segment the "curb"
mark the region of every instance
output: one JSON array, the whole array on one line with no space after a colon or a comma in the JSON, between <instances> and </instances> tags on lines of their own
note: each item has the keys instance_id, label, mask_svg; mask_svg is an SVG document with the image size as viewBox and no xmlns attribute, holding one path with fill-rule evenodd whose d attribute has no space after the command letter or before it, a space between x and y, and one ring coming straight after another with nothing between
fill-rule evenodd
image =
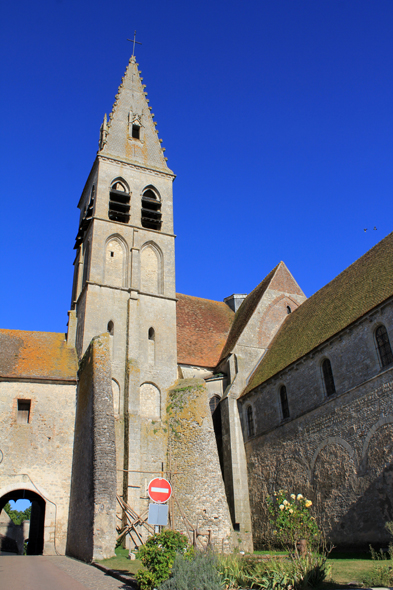
<instances>
[{"instance_id":1,"label":"curb","mask_svg":"<svg viewBox=\"0 0 393 590\"><path fill-rule=\"evenodd\" d=\"M136 579L133 577L124 575L117 572L103 565L96 562L92 562L91 565L102 571L107 575L109 575L114 578L126 584L131 588L135 590L139 590Z\"/></svg>"}]
</instances>

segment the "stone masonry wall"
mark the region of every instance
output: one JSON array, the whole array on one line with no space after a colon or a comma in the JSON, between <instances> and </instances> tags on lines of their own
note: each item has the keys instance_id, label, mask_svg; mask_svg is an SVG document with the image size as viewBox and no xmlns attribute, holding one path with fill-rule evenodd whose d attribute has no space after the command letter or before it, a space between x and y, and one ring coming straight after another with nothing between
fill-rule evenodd
<instances>
[{"instance_id":1,"label":"stone masonry wall","mask_svg":"<svg viewBox=\"0 0 393 590\"><path fill-rule=\"evenodd\" d=\"M191 526L206 534L210 528L214 547L220 551L229 549L231 542L232 528L219 461L206 387L203 379L178 380L175 387L170 390L168 414L169 418L169 436L168 461L170 456L172 470L179 472L173 477L174 509L175 529L190 534ZM203 544L207 544L207 535L198 538ZM182 513L189 523L184 523Z\"/></svg>"},{"instance_id":2,"label":"stone masonry wall","mask_svg":"<svg viewBox=\"0 0 393 590\"><path fill-rule=\"evenodd\" d=\"M73 432L75 417L75 402L76 386L72 384L26 382L16 381L0 381L0 449L3 459L0 464L0 497L14 490L27 490L39 494L45 501L44 546L44 555L65 554L69 506L70 483L73 446ZM30 418L28 423L17 423L18 399L31 400Z\"/></svg>"},{"instance_id":3,"label":"stone masonry wall","mask_svg":"<svg viewBox=\"0 0 393 590\"><path fill-rule=\"evenodd\" d=\"M370 543L388 543L388 536L384 528L385 521L393 519L393 496L390 473L393 456L392 426L393 368L382 368L375 340L375 329L382 324L386 327L391 342L393 342L393 302L386 302L301 359L240 399L243 430L246 445L254 540L257 547L266 542L269 536L265 506L266 495L279 488L285 488L308 495L314 503L314 509L329 538L338 546L366 546ZM321 366L326 357L330 360L337 392L327 397ZM280 401L280 388L286 386L290 416L283 420ZM247 425L248 406L252 407L255 435L249 437Z\"/></svg>"},{"instance_id":4,"label":"stone masonry wall","mask_svg":"<svg viewBox=\"0 0 393 590\"><path fill-rule=\"evenodd\" d=\"M330 540L338 547L366 547L370 544L388 543L390 539L384 527L387 521L393 520L393 370L391 369L359 387L299 417L247 442L246 449L248 464L254 539L256 547L262 547L270 538L266 508L266 496L279 489L287 489L291 492L302 493L313 501L313 510Z\"/></svg>"},{"instance_id":5,"label":"stone masonry wall","mask_svg":"<svg viewBox=\"0 0 393 590\"><path fill-rule=\"evenodd\" d=\"M114 416L110 361L110 334L105 334L92 341L82 360L79 375L75 429L74 448L67 547L68 554L88 562L113 556L116 539L116 454Z\"/></svg>"}]
</instances>

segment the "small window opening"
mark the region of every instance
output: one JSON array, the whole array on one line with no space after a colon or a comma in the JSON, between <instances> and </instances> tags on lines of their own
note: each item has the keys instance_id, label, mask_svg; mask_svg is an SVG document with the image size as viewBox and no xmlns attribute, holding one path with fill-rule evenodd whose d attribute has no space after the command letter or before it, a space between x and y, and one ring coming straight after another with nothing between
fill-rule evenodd
<instances>
[{"instance_id":1,"label":"small window opening","mask_svg":"<svg viewBox=\"0 0 393 590\"><path fill-rule=\"evenodd\" d=\"M31 400L26 400L18 399L17 423L22 424L28 424L30 420L30 416Z\"/></svg>"},{"instance_id":2,"label":"small window opening","mask_svg":"<svg viewBox=\"0 0 393 590\"><path fill-rule=\"evenodd\" d=\"M378 350L382 367L390 365L393 361L393 355L387 331L385 326L381 324L377 329L375 333Z\"/></svg>"},{"instance_id":3,"label":"small window opening","mask_svg":"<svg viewBox=\"0 0 393 590\"><path fill-rule=\"evenodd\" d=\"M115 182L111 188L110 193L108 216L109 220L117 221L123 223L128 223L130 216L130 195L127 191L124 185L120 182Z\"/></svg>"},{"instance_id":4,"label":"small window opening","mask_svg":"<svg viewBox=\"0 0 393 590\"><path fill-rule=\"evenodd\" d=\"M247 409L247 422L248 436L249 438L253 436L254 436L254 427L253 410L251 406L248 406Z\"/></svg>"},{"instance_id":5,"label":"small window opening","mask_svg":"<svg viewBox=\"0 0 393 590\"><path fill-rule=\"evenodd\" d=\"M110 253L111 258L112 257L114 257L114 253L112 250Z\"/></svg>"},{"instance_id":6,"label":"small window opening","mask_svg":"<svg viewBox=\"0 0 393 590\"><path fill-rule=\"evenodd\" d=\"M159 230L161 229L162 218L161 209L161 203L158 199L155 193L151 189L147 189L142 196L142 203L141 220L142 226L147 228Z\"/></svg>"},{"instance_id":7,"label":"small window opening","mask_svg":"<svg viewBox=\"0 0 393 590\"><path fill-rule=\"evenodd\" d=\"M107 331L112 337L114 334L114 325L113 321L109 321L107 327Z\"/></svg>"},{"instance_id":8,"label":"small window opening","mask_svg":"<svg viewBox=\"0 0 393 590\"><path fill-rule=\"evenodd\" d=\"M236 532L240 532L240 524L238 523L234 523L233 526L234 531Z\"/></svg>"},{"instance_id":9,"label":"small window opening","mask_svg":"<svg viewBox=\"0 0 393 590\"><path fill-rule=\"evenodd\" d=\"M325 385L326 390L326 394L329 396L335 393L336 392L333 374L330 360L326 358L323 362L322 367L323 374Z\"/></svg>"},{"instance_id":10,"label":"small window opening","mask_svg":"<svg viewBox=\"0 0 393 590\"><path fill-rule=\"evenodd\" d=\"M150 327L152 328L149 328L148 335L148 339L152 341L156 340L155 339L155 333L154 328Z\"/></svg>"},{"instance_id":11,"label":"small window opening","mask_svg":"<svg viewBox=\"0 0 393 590\"><path fill-rule=\"evenodd\" d=\"M136 139L140 139L140 126L135 124L133 124L132 127L132 138Z\"/></svg>"},{"instance_id":12,"label":"small window opening","mask_svg":"<svg viewBox=\"0 0 393 590\"><path fill-rule=\"evenodd\" d=\"M286 419L290 417L289 407L287 393L286 387L284 384L280 389L280 399L281 403L282 415L283 419Z\"/></svg>"},{"instance_id":13,"label":"small window opening","mask_svg":"<svg viewBox=\"0 0 393 590\"><path fill-rule=\"evenodd\" d=\"M286 308L287 310L287 314L290 314L291 312L292 311L290 306L288 304Z\"/></svg>"},{"instance_id":14,"label":"small window opening","mask_svg":"<svg viewBox=\"0 0 393 590\"><path fill-rule=\"evenodd\" d=\"M209 403L211 414L213 414L220 402L220 397L216 395L210 399Z\"/></svg>"}]
</instances>

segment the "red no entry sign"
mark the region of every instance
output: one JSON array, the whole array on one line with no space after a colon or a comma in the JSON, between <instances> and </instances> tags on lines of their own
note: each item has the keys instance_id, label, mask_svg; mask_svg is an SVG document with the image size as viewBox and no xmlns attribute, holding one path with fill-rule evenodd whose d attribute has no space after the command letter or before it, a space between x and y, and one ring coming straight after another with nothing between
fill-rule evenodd
<instances>
[{"instance_id":1,"label":"red no entry sign","mask_svg":"<svg viewBox=\"0 0 393 590\"><path fill-rule=\"evenodd\" d=\"M160 503L164 503L168 501L171 495L172 491L171 484L166 479L162 478L155 478L149 482L148 491L149 496L153 502Z\"/></svg>"}]
</instances>

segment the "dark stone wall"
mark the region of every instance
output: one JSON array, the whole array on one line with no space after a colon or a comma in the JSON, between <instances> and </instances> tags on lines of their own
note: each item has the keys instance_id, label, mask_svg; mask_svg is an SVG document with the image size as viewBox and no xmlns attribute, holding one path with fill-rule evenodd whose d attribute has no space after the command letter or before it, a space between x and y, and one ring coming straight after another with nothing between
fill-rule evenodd
<instances>
[{"instance_id":1,"label":"dark stone wall","mask_svg":"<svg viewBox=\"0 0 393 590\"><path fill-rule=\"evenodd\" d=\"M257 548L273 540L269 526L266 508L266 496L279 489L286 489L291 493L301 493L313 501L312 510L329 538L339 548L367 548L370 543L375 545L388 544L391 539L385 528L385 522L393 520L393 369L389 369L353 390L329 400L321 406L264 434L249 440L246 444L254 540Z\"/></svg>"},{"instance_id":2,"label":"dark stone wall","mask_svg":"<svg viewBox=\"0 0 393 590\"><path fill-rule=\"evenodd\" d=\"M93 339L80 363L76 415L71 490L67 544L67 554L88 562L94 559L103 559L113 555L116 539L116 457L115 434L111 372L111 362L108 333Z\"/></svg>"}]
</instances>

